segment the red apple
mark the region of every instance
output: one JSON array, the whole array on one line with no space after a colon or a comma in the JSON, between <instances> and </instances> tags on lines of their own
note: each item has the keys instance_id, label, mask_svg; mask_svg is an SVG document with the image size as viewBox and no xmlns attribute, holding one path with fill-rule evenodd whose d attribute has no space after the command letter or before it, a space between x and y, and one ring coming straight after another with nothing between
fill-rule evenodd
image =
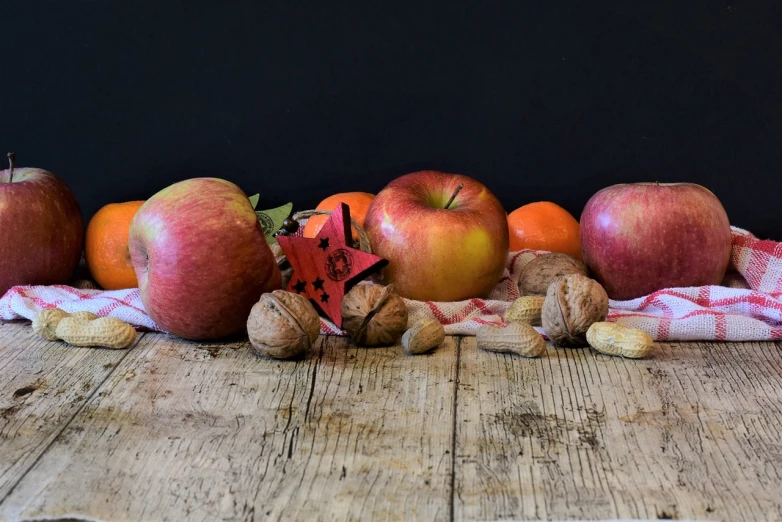
<instances>
[{"instance_id":1,"label":"red apple","mask_svg":"<svg viewBox=\"0 0 782 522\"><path fill-rule=\"evenodd\" d=\"M11 165L9 169L0 171L0 297L14 285L43 285L67 283L80 259L83 245L84 231L82 214L75 196L65 182L48 171L35 168L14 168L12 152L9 156Z\"/></svg>"},{"instance_id":2,"label":"red apple","mask_svg":"<svg viewBox=\"0 0 782 522\"><path fill-rule=\"evenodd\" d=\"M393 283L400 296L415 300L456 301L472 298L485 298L497 284L504 270L509 250L509 237L506 213L498 199L481 183L467 176L431 171L420 171L397 178L380 191L368 209L364 225L374 253L390 261L382 274L382 283Z\"/></svg>"},{"instance_id":3,"label":"red apple","mask_svg":"<svg viewBox=\"0 0 782 522\"><path fill-rule=\"evenodd\" d=\"M597 192L587 203L580 217L583 259L595 277L605 288L610 298L620 300L636 298L664 288L721 284L730 259L731 247L731 230L729 220L721 203L712 192L700 185L689 183L635 183L614 185Z\"/></svg>"},{"instance_id":4,"label":"red apple","mask_svg":"<svg viewBox=\"0 0 782 522\"><path fill-rule=\"evenodd\" d=\"M171 185L148 199L138 210L131 224L129 243L132 262L138 279L141 298L147 312L161 329L181 337L195 340L219 338L240 332L245 328L251 309L263 293L277 289L281 286L281 276L274 257L265 239L263 230L245 193L233 183L215 178L194 178Z\"/></svg>"}]
</instances>

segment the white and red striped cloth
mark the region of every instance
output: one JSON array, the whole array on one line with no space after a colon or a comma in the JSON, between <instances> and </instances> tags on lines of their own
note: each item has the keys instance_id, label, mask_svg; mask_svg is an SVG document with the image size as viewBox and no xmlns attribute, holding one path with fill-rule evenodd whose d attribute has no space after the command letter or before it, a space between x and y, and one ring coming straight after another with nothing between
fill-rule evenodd
<instances>
[{"instance_id":1,"label":"white and red striped cloth","mask_svg":"<svg viewBox=\"0 0 782 522\"><path fill-rule=\"evenodd\" d=\"M627 301L611 301L608 320L647 331L657 340L722 340L733 341L782 340L782 243L758 239L747 231L734 227L731 269L722 286L663 289L645 297ZM0 320L31 319L41 309L55 306L69 312L87 310L102 316L115 316L142 329L159 330L145 312L137 289L110 291L57 285L53 286L19 286L11 288L0 300ZM457 302L424 302L407 300L411 324L423 318L434 317L445 325L446 333L452 335L473 335L481 323L503 325L504 314L512 302L519 297L517 283L522 267L532 259L545 252L526 250L510 254L504 275L488 299L474 299ZM334 324L324 319L321 324L322 334L345 335Z\"/></svg>"}]
</instances>

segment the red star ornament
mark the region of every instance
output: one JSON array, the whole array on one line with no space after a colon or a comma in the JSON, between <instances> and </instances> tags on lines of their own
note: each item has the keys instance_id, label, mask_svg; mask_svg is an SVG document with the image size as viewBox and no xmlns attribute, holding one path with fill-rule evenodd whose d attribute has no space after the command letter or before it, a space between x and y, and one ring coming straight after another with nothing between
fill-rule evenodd
<instances>
[{"instance_id":1,"label":"red star ornament","mask_svg":"<svg viewBox=\"0 0 782 522\"><path fill-rule=\"evenodd\" d=\"M349 207L341 202L331 215L315 238L308 238L292 236L277 236L277 240L293 269L287 290L308 297L338 328L342 327L341 305L345 294L356 284L374 272L387 265L388 261L380 257L348 246L352 241Z\"/></svg>"}]
</instances>

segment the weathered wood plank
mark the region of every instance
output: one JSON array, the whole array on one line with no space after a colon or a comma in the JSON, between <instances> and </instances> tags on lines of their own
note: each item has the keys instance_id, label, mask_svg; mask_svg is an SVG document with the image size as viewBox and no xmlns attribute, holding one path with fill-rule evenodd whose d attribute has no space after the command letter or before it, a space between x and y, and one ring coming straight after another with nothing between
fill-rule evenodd
<instances>
[{"instance_id":1,"label":"weathered wood plank","mask_svg":"<svg viewBox=\"0 0 782 522\"><path fill-rule=\"evenodd\" d=\"M402 519L442 520L449 519L456 341L450 339L433 356L405 357L400 346L386 349L352 349L340 338L322 338L311 357L300 361L274 361L255 357L244 342L210 348L151 333L123 362L0 507L0 518L92 517L103 520L317 520Z\"/></svg>"},{"instance_id":2,"label":"weathered wood plank","mask_svg":"<svg viewBox=\"0 0 782 522\"><path fill-rule=\"evenodd\" d=\"M782 351L773 343L664 344L653 359L635 361L601 355L588 349L567 350L548 347L547 357L535 360L478 351L473 338L462 341L457 396L455 486L455 520L544 519L679 518L705 520L782 520Z\"/></svg>"},{"instance_id":3,"label":"weathered wood plank","mask_svg":"<svg viewBox=\"0 0 782 522\"><path fill-rule=\"evenodd\" d=\"M28 321L0 322L0 502L34 463L128 352L127 350L115 350L71 347L63 343L43 340L33 333Z\"/></svg>"}]
</instances>

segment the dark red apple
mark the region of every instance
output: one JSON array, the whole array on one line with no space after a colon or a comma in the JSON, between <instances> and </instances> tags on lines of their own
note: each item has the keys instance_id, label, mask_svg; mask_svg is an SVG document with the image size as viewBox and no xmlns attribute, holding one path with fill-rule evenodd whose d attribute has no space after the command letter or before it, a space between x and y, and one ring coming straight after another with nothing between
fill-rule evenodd
<instances>
[{"instance_id":1,"label":"dark red apple","mask_svg":"<svg viewBox=\"0 0 782 522\"><path fill-rule=\"evenodd\" d=\"M10 169L0 171L0 297L14 285L37 285L60 284L68 282L80 260L84 235L83 218L76 198L65 182L49 172L38 168L14 168L12 152L9 157Z\"/></svg>"},{"instance_id":2,"label":"dark red apple","mask_svg":"<svg viewBox=\"0 0 782 522\"><path fill-rule=\"evenodd\" d=\"M715 285L722 283L730 259L731 247L731 229L727 214L718 198L705 187L691 183L635 183L610 186L596 193L587 203L580 218L583 259L597 281L602 284L611 299L624 300L643 296L664 288Z\"/></svg>"},{"instance_id":3,"label":"dark red apple","mask_svg":"<svg viewBox=\"0 0 782 522\"><path fill-rule=\"evenodd\" d=\"M467 176L431 171L421 171L398 177L378 193L368 209L364 225L374 253L390 261L381 274L383 283L393 283L399 295L410 299L434 301L457 301L472 298L485 298L496 286L504 270L509 250L509 236L506 213L498 199L481 183Z\"/></svg>"},{"instance_id":4,"label":"dark red apple","mask_svg":"<svg viewBox=\"0 0 782 522\"><path fill-rule=\"evenodd\" d=\"M159 327L168 332L184 338L198 340L224 337L244 330L252 307L263 293L281 288L281 275L274 256L265 239L263 229L248 198L238 186L225 180L213 178L194 178L171 185L151 197L139 208L131 224L129 242L131 257L138 280L141 299L147 312Z\"/></svg>"}]
</instances>

